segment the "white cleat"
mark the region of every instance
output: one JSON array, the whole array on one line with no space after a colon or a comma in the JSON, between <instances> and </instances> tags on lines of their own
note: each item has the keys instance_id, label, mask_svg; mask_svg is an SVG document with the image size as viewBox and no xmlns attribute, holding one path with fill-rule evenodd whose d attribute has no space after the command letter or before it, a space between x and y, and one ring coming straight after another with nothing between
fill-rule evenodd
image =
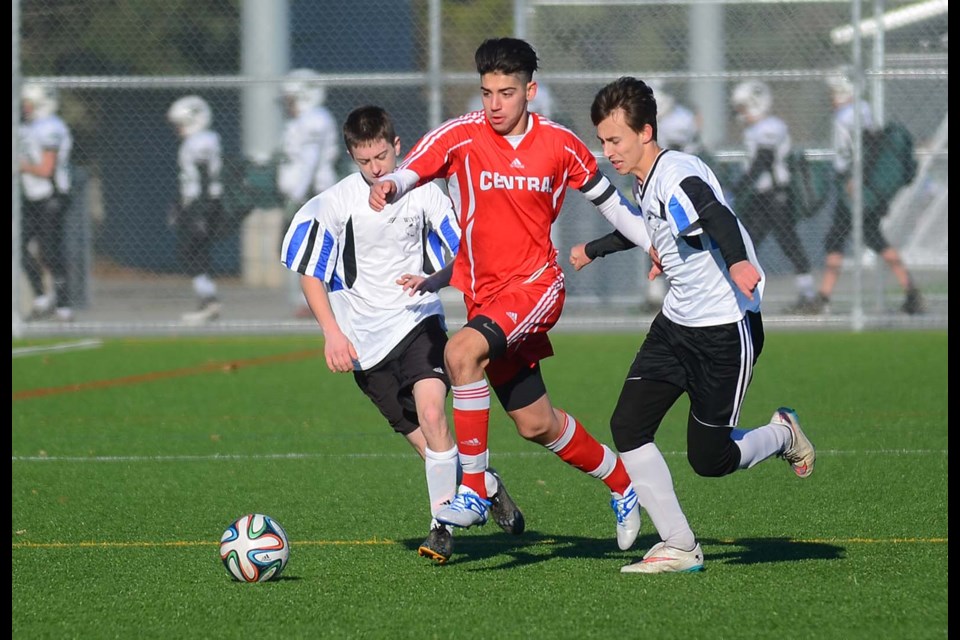
<instances>
[{"instance_id":1,"label":"white cleat","mask_svg":"<svg viewBox=\"0 0 960 640\"><path fill-rule=\"evenodd\" d=\"M641 561L621 567L621 573L641 573L648 574L686 572L696 572L704 569L704 559L701 547L699 543L690 551L685 551L667 546L665 542L660 542L649 550Z\"/></svg>"},{"instance_id":2,"label":"white cleat","mask_svg":"<svg viewBox=\"0 0 960 640\"><path fill-rule=\"evenodd\" d=\"M633 545L639 534L641 526L641 508L636 493L631 485L626 494L622 495L617 492L612 492L611 507L615 513L617 521L617 540L620 550L627 550Z\"/></svg>"},{"instance_id":3,"label":"white cleat","mask_svg":"<svg viewBox=\"0 0 960 640\"><path fill-rule=\"evenodd\" d=\"M443 524L466 528L475 525L483 525L487 522L488 512L491 502L480 497L477 493L462 484L457 494L451 502L434 516L437 521Z\"/></svg>"},{"instance_id":4,"label":"white cleat","mask_svg":"<svg viewBox=\"0 0 960 640\"><path fill-rule=\"evenodd\" d=\"M789 463L798 477L805 478L813 473L816 456L815 449L810 441L801 430L799 419L795 411L787 407L781 407L772 415L771 422L789 427L792 436L791 444L779 455Z\"/></svg>"}]
</instances>

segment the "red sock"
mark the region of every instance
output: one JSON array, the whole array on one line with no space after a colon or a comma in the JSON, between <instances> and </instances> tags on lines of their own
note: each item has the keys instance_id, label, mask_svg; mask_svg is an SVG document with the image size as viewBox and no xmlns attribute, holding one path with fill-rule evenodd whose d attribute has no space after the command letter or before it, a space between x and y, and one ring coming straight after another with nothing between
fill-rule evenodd
<instances>
[{"instance_id":1,"label":"red sock","mask_svg":"<svg viewBox=\"0 0 960 640\"><path fill-rule=\"evenodd\" d=\"M477 382L452 387L453 397L453 418L462 471L462 484L474 491L482 498L487 499L485 473L487 468L490 395L489 387L484 379Z\"/></svg>"},{"instance_id":2,"label":"red sock","mask_svg":"<svg viewBox=\"0 0 960 640\"><path fill-rule=\"evenodd\" d=\"M631 484L629 475L619 457L608 447L602 444L589 434L583 426L569 414L564 414L568 417L560 438L546 446L568 464L603 481L609 489L623 495Z\"/></svg>"}]
</instances>

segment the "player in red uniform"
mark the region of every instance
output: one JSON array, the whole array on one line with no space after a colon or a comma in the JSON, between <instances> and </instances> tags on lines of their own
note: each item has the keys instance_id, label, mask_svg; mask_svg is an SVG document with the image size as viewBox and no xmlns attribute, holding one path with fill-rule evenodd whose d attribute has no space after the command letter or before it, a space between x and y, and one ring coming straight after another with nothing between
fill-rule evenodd
<instances>
[{"instance_id":1,"label":"player in red uniform","mask_svg":"<svg viewBox=\"0 0 960 640\"><path fill-rule=\"evenodd\" d=\"M568 186L580 190L612 224L637 245L649 249L650 241L638 212L599 171L594 155L574 132L527 109L538 89L533 77L538 65L537 54L527 42L512 37L483 41L474 56L480 77L483 108L446 122L417 141L398 169L371 186L370 205L375 211L412 189L437 178L445 179L463 232L450 283L463 293L469 322L452 336L445 350L445 360L453 387L453 416L463 474L462 484L450 506L436 514L439 521L463 528L486 523L489 504L483 479L487 467L490 386L524 438L545 446L570 465L603 481L612 493L611 505L617 517L617 539L621 550L631 547L640 530L640 505L622 461L569 414L551 405L538 362L554 353L547 333L559 320L565 297L564 278L551 237L551 227L560 212ZM444 284L430 278L406 286L431 291Z\"/></svg>"}]
</instances>

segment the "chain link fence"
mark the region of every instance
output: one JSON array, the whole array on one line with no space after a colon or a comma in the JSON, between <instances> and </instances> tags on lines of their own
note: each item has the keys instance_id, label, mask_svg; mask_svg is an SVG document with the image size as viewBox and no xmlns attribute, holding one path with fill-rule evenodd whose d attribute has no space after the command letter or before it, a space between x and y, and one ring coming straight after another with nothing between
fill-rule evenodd
<instances>
[{"instance_id":1,"label":"chain link fence","mask_svg":"<svg viewBox=\"0 0 960 640\"><path fill-rule=\"evenodd\" d=\"M535 108L570 127L600 154L588 109L598 88L624 74L649 80L659 100L661 145L676 127L717 171L731 204L754 234L768 279L764 310L768 323L818 328L945 327L947 319L947 23L947 1L718 1L428 0L353 2L290 0L137 0L15 0L13 4L13 335L314 331L316 323L298 313L295 276L280 265L279 248L295 200L281 176L292 155L285 98L328 111L334 131L327 181L354 172L338 131L347 112L360 104L377 103L393 113L405 152L426 130L473 107L479 90L472 52L487 37L510 35L526 38L539 50L541 95ZM654 312L663 285L647 285L645 256L634 250L608 257L580 272L568 272L568 308L560 326L635 329ZM222 157L220 224L201 233L210 248L209 281L199 280L182 236L190 215L190 180L208 189L207 176L183 176L178 164L182 140L170 118L172 104L187 95L199 96L210 110L186 124L216 132ZM574 244L609 232L607 224L578 193L569 195L553 237L562 258ZM68 139L67 182L42 175L45 153ZM849 108L849 137L838 147L835 104L838 91L863 109ZM888 140L872 132L899 122L914 145L881 151ZM890 159L914 158L914 172L904 188L886 194L898 179ZM218 319L196 315L212 288L218 301ZM464 315L457 293L444 295L452 326ZM829 301L804 306L802 295L829 288ZM601 160L601 166L628 194L630 185ZM45 124L48 114L61 118L64 130ZM292 70L310 70L298 87ZM311 177L308 194L325 185Z\"/></svg>"}]
</instances>

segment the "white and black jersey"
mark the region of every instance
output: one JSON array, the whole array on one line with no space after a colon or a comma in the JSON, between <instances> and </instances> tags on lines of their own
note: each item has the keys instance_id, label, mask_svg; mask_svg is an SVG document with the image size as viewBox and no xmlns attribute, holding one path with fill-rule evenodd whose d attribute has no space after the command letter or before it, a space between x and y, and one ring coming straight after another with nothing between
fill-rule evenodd
<instances>
[{"instance_id":1,"label":"white and black jersey","mask_svg":"<svg viewBox=\"0 0 960 640\"><path fill-rule=\"evenodd\" d=\"M223 163L220 137L218 133L208 129L191 134L183 139L178 150L179 184L180 203L185 209L201 198L215 200L222 198L223 190L221 175Z\"/></svg>"},{"instance_id":2,"label":"white and black jersey","mask_svg":"<svg viewBox=\"0 0 960 640\"><path fill-rule=\"evenodd\" d=\"M711 169L695 155L664 149L657 157L644 182L634 181L634 197L640 207L652 244L657 250L669 287L662 305L662 314L677 324L692 327L710 326L741 321L747 311L759 311L765 279L757 258L752 240L740 221L736 220L747 257L760 273L761 279L751 300L741 293L731 279L720 248L701 226L701 214L719 204L731 212L719 182Z\"/></svg>"},{"instance_id":3,"label":"white and black jersey","mask_svg":"<svg viewBox=\"0 0 960 640\"><path fill-rule=\"evenodd\" d=\"M302 203L331 186L337 181L335 164L339 154L339 131L331 112L323 106L316 106L287 121L283 132L281 161L278 170L278 189L289 203Z\"/></svg>"},{"instance_id":4,"label":"white and black jersey","mask_svg":"<svg viewBox=\"0 0 960 640\"><path fill-rule=\"evenodd\" d=\"M435 183L428 183L407 193L378 213L368 206L370 185L358 171L308 201L295 215L286 232L281 248L281 261L290 270L322 280L326 285L332 309L342 330L357 350L361 370L368 370L376 365L415 327L428 317L443 314L441 299L434 293L410 296L395 280L405 273L428 274L442 268L459 251L460 229L450 199Z\"/></svg>"},{"instance_id":5,"label":"white and black jersey","mask_svg":"<svg viewBox=\"0 0 960 640\"><path fill-rule=\"evenodd\" d=\"M835 153L834 162L834 169L837 173L845 175L851 171L852 166L854 138L856 130L855 123L856 113L855 103L851 102L837 108L834 115L833 126L833 141ZM859 103L860 111L860 127L865 130L873 130L875 126L870 105L862 99Z\"/></svg>"},{"instance_id":6,"label":"white and black jersey","mask_svg":"<svg viewBox=\"0 0 960 640\"><path fill-rule=\"evenodd\" d=\"M752 190L758 193L766 193L788 185L790 180L787 158L792 145L788 127L782 119L772 115L768 115L760 120L747 126L743 133L743 142L746 154L745 168Z\"/></svg>"},{"instance_id":7,"label":"white and black jersey","mask_svg":"<svg viewBox=\"0 0 960 640\"><path fill-rule=\"evenodd\" d=\"M20 125L20 154L29 164L36 165L41 163L45 151L54 150L56 154L56 162L52 178L47 178L25 172L20 173L23 195L26 200L34 202L46 200L57 194L64 195L70 193L71 179L69 169L70 156L73 144L72 134L65 123L58 115L48 115Z\"/></svg>"}]
</instances>

